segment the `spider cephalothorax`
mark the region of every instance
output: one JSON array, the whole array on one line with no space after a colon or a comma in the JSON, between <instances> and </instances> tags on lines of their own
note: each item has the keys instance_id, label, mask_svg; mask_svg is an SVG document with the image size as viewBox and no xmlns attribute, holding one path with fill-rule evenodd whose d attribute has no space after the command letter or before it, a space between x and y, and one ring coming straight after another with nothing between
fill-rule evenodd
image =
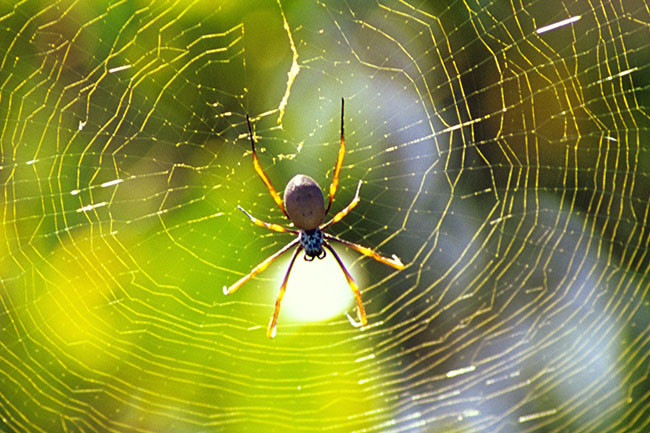
<instances>
[{"instance_id":1,"label":"spider cephalothorax","mask_svg":"<svg viewBox=\"0 0 650 433\"><path fill-rule=\"evenodd\" d=\"M306 231L304 230L300 231L300 243L305 251L305 261L313 261L314 258L323 259L326 254L322 246L323 244L323 235L322 230L317 227L316 229Z\"/></svg>"},{"instance_id":2,"label":"spider cephalothorax","mask_svg":"<svg viewBox=\"0 0 650 433\"><path fill-rule=\"evenodd\" d=\"M329 211L339 182L339 175L345 152L344 125L344 100L341 99L341 125L340 148L329 192L329 203L325 209L322 190L315 180L308 176L300 174L293 177L285 188L283 201L262 169L257 157L251 124L248 115L246 117L252 149L254 168L265 184L275 202L298 230L289 229L279 225L262 221L254 217L239 206L237 207L248 216L254 224L282 233L291 233L297 236L294 240L259 264L248 274L229 287L223 287L225 295L233 293L249 280L269 266L273 261L293 247L297 246L290 262L276 300L274 312L267 331L267 336L272 339L275 335L277 319L291 269L300 251L305 250L305 260L310 261L324 258L326 254L325 249L330 251L342 270L355 296L361 326L368 324L359 289L338 255L327 240L343 244L365 255L399 270L405 268L400 259L394 255L390 258L379 255L367 247L350 242L324 232L326 228L344 218L360 201L359 193L362 181L358 184L355 196L348 206L336 214L331 220L324 224L325 217Z\"/></svg>"}]
</instances>

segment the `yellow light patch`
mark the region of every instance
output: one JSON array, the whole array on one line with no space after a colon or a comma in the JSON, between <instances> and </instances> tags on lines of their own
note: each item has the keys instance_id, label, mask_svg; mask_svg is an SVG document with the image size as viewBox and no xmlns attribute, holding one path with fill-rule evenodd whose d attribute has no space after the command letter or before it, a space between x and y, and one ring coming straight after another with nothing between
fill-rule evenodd
<instances>
[{"instance_id":1,"label":"yellow light patch","mask_svg":"<svg viewBox=\"0 0 650 433\"><path fill-rule=\"evenodd\" d=\"M303 253L300 254L295 263L290 276L285 297L282 303L279 322L281 327L283 320L311 322L324 321L334 318L344 318L347 311L352 317L356 317L354 296L343 272L330 252L327 252L327 256L322 260L316 259L310 263L303 260ZM358 285L363 290L363 283L360 279L361 275L354 269L350 269L347 263L352 263L354 258L339 248L338 253ZM277 270L276 281L281 282L287 267L279 266Z\"/></svg>"},{"instance_id":2,"label":"yellow light patch","mask_svg":"<svg viewBox=\"0 0 650 433\"><path fill-rule=\"evenodd\" d=\"M42 292L28 310L28 314L40 322L39 326L44 336L52 341L53 346L64 348L67 354L82 363L92 364L96 368L101 364L101 360L112 362L106 351L107 344L115 344L114 321L110 305L114 301L113 292L116 288L112 276L119 272L120 262L104 240L96 238L92 239L89 231L78 231L75 237L66 238L69 242L53 251L48 260L51 266L44 268L43 280L37 288Z\"/></svg>"}]
</instances>

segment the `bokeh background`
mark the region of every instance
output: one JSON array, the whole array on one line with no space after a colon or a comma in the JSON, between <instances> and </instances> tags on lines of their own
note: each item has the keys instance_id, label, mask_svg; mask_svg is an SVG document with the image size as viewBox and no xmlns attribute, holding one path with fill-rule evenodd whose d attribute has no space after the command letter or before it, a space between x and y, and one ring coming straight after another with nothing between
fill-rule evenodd
<instances>
[{"instance_id":1,"label":"bokeh background","mask_svg":"<svg viewBox=\"0 0 650 433\"><path fill-rule=\"evenodd\" d=\"M649 5L642 1L177 1L23 1L0 4L0 431L393 432L648 431L650 427L650 204L650 84ZM338 245L337 249L362 288L369 324L361 330L350 325L346 315L356 315L353 297L331 255L321 262L296 261L274 341L264 335L288 256L227 298L221 291L292 239L250 224L237 205L268 222L287 223L253 169L245 115L252 116L262 166L280 192L293 175L304 172L328 188L339 149L340 98L345 98L346 155L333 211L343 209L362 180L361 202L331 233L402 258L407 268L399 272Z\"/></svg>"}]
</instances>

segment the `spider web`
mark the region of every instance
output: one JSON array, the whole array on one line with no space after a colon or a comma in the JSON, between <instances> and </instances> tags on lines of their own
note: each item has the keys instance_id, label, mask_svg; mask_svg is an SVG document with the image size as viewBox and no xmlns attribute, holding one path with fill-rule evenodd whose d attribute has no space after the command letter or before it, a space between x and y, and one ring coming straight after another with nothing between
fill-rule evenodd
<instances>
[{"instance_id":1,"label":"spider web","mask_svg":"<svg viewBox=\"0 0 650 433\"><path fill-rule=\"evenodd\" d=\"M647 431L650 408L649 246L648 221L650 189L648 5L641 1L265 2L242 5L237 2L50 2L29 0L0 6L0 174L2 223L0 227L0 429L7 431L345 431L368 432L499 431ZM363 330L351 326L344 314L355 315L353 297L332 257L310 263L298 260L283 305L275 340L264 335L287 260L279 261L228 298L221 291L292 239L255 226L235 208L238 204L260 219L279 224L288 223L253 170L244 114L253 118L262 165L278 191L297 173L309 174L327 191L337 156L340 97L346 98L346 153L333 212L349 204L361 179L361 203L329 232L404 260L407 269L398 272L337 245L337 249L361 286L370 324Z\"/></svg>"}]
</instances>

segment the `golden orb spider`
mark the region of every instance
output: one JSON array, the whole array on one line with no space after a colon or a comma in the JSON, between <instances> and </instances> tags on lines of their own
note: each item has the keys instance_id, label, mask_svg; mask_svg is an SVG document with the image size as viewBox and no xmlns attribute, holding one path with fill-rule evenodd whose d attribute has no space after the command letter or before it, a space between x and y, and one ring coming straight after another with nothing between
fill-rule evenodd
<instances>
[{"instance_id":1,"label":"golden orb spider","mask_svg":"<svg viewBox=\"0 0 650 433\"><path fill-rule=\"evenodd\" d=\"M345 152L344 125L344 98L341 102L341 120L340 147L329 192L329 203L325 209L322 190L315 180L308 176L300 174L293 177L287 185L284 192L284 203L261 167L256 152L250 118L246 114L253 156L253 162L255 170L267 187L271 196L283 212L298 230L289 229L279 225L262 221L254 217L238 205L239 209L256 225L281 233L290 233L298 236L281 249L260 263L246 275L229 287L223 286L224 294L229 295L236 291L252 278L264 270L275 260L293 247L297 246L286 272L275 303L275 309L267 330L267 337L272 338L276 335L276 325L281 303L286 289L290 272L299 253L304 249L306 261L313 261L315 257L322 260L325 256L325 248L331 252L344 274L355 296L361 326L368 324L360 291L349 272L338 255L328 241L338 242L380 262L399 270L404 269L404 265L396 255L388 258L378 254L367 247L344 240L324 232L323 230L342 219L360 202L360 180L354 198L348 205L324 225L323 222L330 209L339 181L339 175Z\"/></svg>"}]
</instances>

